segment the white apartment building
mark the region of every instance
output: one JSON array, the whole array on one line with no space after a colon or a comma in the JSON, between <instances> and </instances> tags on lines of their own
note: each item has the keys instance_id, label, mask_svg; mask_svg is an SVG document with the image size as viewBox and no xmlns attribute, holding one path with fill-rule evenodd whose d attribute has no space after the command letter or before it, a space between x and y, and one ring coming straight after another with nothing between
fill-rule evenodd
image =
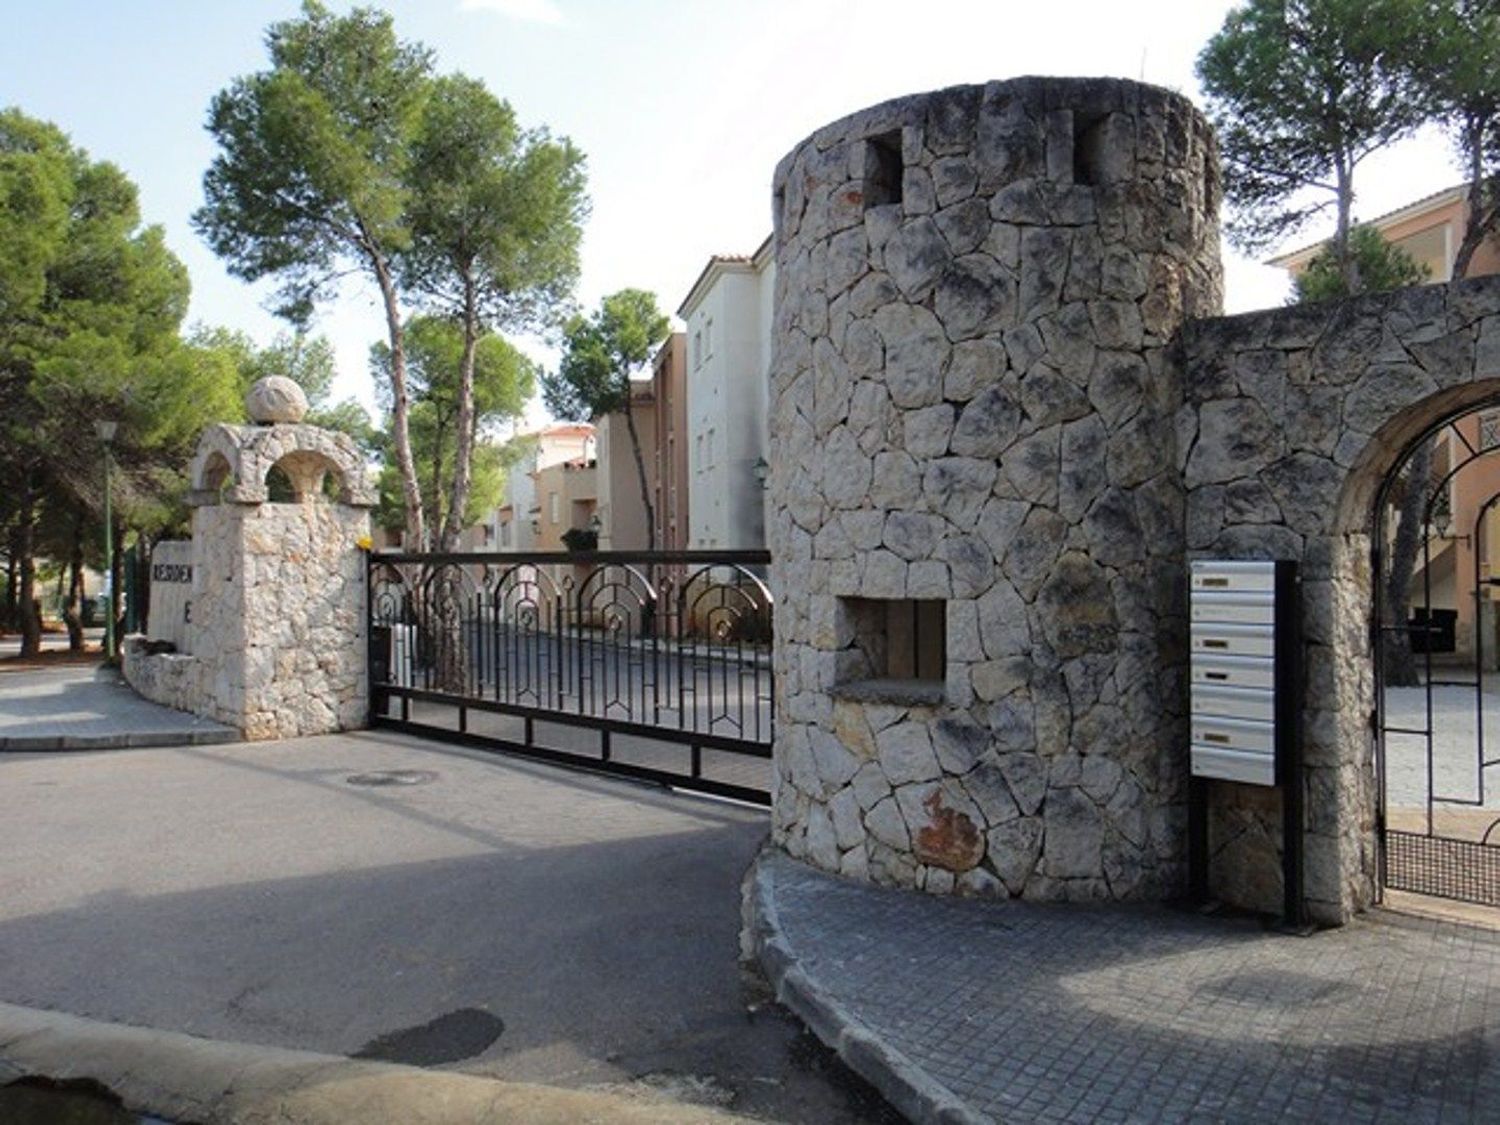
<instances>
[{"instance_id":1,"label":"white apartment building","mask_svg":"<svg viewBox=\"0 0 1500 1125\"><path fill-rule=\"evenodd\" d=\"M686 326L688 476L691 500L689 507L689 545L694 549L749 549L765 547L765 487L772 311L775 271L770 237L752 256L713 256L677 312Z\"/></svg>"}]
</instances>

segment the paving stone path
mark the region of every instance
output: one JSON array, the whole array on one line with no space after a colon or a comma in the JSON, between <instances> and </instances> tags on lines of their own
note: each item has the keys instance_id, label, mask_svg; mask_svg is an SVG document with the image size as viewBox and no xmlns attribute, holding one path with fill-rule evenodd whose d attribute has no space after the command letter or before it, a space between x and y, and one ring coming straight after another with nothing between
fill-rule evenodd
<instances>
[{"instance_id":1,"label":"paving stone path","mask_svg":"<svg viewBox=\"0 0 1500 1125\"><path fill-rule=\"evenodd\" d=\"M101 666L71 665L53 669L10 671L0 674L0 751L83 750L128 747L198 745L239 741L238 732L226 726L143 700L113 670Z\"/></svg>"},{"instance_id":2,"label":"paving stone path","mask_svg":"<svg viewBox=\"0 0 1500 1125\"><path fill-rule=\"evenodd\" d=\"M1158 907L1089 907L946 900L870 887L813 871L778 854L766 855L748 890L760 955L790 1001L825 1038L842 1036L852 1063L916 1120L1034 1122L1209 1122L1320 1121L1400 1123L1500 1121L1500 932L1376 911L1341 929L1301 938L1269 931L1252 919L1205 916Z\"/></svg>"}]
</instances>

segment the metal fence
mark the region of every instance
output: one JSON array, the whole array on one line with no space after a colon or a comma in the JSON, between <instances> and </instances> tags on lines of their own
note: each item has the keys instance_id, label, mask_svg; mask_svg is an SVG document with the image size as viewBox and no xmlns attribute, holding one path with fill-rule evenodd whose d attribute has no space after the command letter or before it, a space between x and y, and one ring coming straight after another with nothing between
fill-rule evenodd
<instances>
[{"instance_id":1,"label":"metal fence","mask_svg":"<svg viewBox=\"0 0 1500 1125\"><path fill-rule=\"evenodd\" d=\"M773 702L770 656L772 600L764 578L770 559L765 552L371 554L368 578L372 725L454 738L465 743L760 803L769 804Z\"/></svg>"}]
</instances>

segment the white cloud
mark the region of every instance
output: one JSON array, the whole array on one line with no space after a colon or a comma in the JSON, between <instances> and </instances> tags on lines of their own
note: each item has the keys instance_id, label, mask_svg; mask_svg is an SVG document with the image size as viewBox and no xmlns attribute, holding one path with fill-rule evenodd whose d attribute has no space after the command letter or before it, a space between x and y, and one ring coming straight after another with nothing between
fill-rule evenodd
<instances>
[{"instance_id":1,"label":"white cloud","mask_svg":"<svg viewBox=\"0 0 1500 1125\"><path fill-rule=\"evenodd\" d=\"M460 0L460 11L492 11L517 20L537 23L558 24L563 23L563 13L553 0Z\"/></svg>"}]
</instances>

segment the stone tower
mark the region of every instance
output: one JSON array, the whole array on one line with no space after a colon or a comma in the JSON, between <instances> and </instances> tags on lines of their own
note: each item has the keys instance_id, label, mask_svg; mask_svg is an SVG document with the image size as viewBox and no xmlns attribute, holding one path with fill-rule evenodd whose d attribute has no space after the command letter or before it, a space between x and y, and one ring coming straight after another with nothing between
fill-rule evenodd
<instances>
[{"instance_id":1,"label":"stone tower","mask_svg":"<svg viewBox=\"0 0 1500 1125\"><path fill-rule=\"evenodd\" d=\"M772 379L770 530L778 611L775 839L791 853L830 870L906 887L1070 899L1151 897L1179 887L1184 873L1186 752L1183 731L1184 500L1174 430L1183 391L1165 350L1183 320L1220 311L1217 152L1207 123L1188 101L1167 91L1127 81L1022 78L898 99L825 126L781 161L774 182L777 282Z\"/></svg>"}]
</instances>

